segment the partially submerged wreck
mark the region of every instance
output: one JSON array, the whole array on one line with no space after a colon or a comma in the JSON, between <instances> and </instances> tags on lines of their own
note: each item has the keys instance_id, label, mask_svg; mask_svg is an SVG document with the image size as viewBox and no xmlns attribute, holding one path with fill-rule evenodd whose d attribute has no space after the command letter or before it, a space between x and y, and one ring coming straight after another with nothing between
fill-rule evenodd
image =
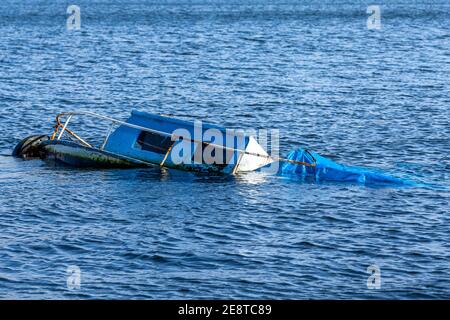
<instances>
[{"instance_id":1,"label":"partially submerged wreck","mask_svg":"<svg viewBox=\"0 0 450 320\"><path fill-rule=\"evenodd\" d=\"M226 129L216 125L185 121L169 117L142 112L134 111L126 122L88 112L70 112L57 115L55 130L51 136L31 136L21 141L14 150L13 155L25 158L39 158L56 161L78 167L130 167L157 166L199 172L210 172L226 174L234 174L239 172L254 171L275 161L258 143L254 137L246 135L242 132ZM71 118L77 115L82 115L97 118L111 123L110 129L107 133L101 145L94 146L68 128Z\"/></svg>"},{"instance_id":2,"label":"partially submerged wreck","mask_svg":"<svg viewBox=\"0 0 450 320\"><path fill-rule=\"evenodd\" d=\"M233 174L270 168L269 172L281 175L299 178L303 181L321 182L325 181L377 185L415 185L411 181L400 179L384 173L369 169L341 165L310 151L302 149L293 150L284 158L269 155L254 137L241 131L231 130L215 125L181 120L170 117L141 112L133 111L126 122L89 112L70 112L57 115L55 129L51 136L43 135L31 136L24 139L14 148L13 155L24 159L37 158L54 161L78 167L115 168L148 167L162 167L197 172L203 172L215 174ZM109 129L100 143L95 146L68 128L71 118L78 115L87 116L110 123Z\"/></svg>"}]
</instances>

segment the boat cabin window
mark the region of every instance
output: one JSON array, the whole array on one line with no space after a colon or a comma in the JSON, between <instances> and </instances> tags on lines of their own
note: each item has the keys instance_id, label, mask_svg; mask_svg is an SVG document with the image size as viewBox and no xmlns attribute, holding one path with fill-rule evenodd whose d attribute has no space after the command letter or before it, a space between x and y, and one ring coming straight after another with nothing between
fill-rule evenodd
<instances>
[{"instance_id":1,"label":"boat cabin window","mask_svg":"<svg viewBox=\"0 0 450 320\"><path fill-rule=\"evenodd\" d=\"M173 145L174 141L172 141L170 136L166 136L146 131L142 131L139 135L135 147L145 151L148 151L160 154L166 154L169 148Z\"/></svg>"}]
</instances>

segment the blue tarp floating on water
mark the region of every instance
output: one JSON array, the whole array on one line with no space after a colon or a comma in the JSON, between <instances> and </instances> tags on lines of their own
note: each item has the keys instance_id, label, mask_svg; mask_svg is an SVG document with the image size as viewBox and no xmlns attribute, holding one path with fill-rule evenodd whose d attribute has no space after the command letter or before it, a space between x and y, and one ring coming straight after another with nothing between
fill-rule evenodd
<instances>
[{"instance_id":1,"label":"blue tarp floating on water","mask_svg":"<svg viewBox=\"0 0 450 320\"><path fill-rule=\"evenodd\" d=\"M369 169L364 168L347 166L339 164L314 152L301 149L290 151L286 158L294 161L317 164L313 167L285 162L280 163L280 175L295 176L303 179L307 181L324 182L328 181L333 182L346 182L371 185L412 185L411 181L400 179L384 173Z\"/></svg>"}]
</instances>

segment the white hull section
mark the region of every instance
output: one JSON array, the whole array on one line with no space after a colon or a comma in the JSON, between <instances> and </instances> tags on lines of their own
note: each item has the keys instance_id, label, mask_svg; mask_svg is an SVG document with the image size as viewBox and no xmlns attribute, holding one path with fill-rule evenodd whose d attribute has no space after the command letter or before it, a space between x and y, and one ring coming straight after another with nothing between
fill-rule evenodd
<instances>
[{"instance_id":1,"label":"white hull section","mask_svg":"<svg viewBox=\"0 0 450 320\"><path fill-rule=\"evenodd\" d=\"M243 154L238 165L236 172L245 172L252 171L256 170L275 161L271 158L270 158L268 154L257 142L254 137L250 137L249 142L245 151L248 153L252 153L261 155L262 156L257 156L249 154Z\"/></svg>"}]
</instances>

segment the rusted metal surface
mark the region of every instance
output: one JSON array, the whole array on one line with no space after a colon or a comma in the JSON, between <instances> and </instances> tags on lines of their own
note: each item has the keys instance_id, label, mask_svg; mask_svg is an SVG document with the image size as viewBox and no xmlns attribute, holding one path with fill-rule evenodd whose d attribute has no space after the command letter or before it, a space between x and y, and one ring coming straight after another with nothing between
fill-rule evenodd
<instances>
[{"instance_id":1,"label":"rusted metal surface","mask_svg":"<svg viewBox=\"0 0 450 320\"><path fill-rule=\"evenodd\" d=\"M55 128L50 140L55 140L59 130L59 128L63 128L63 132L60 133L62 134L58 137L58 141L64 131L68 133L78 140L84 145L88 147L92 147L91 145L72 131L67 128L67 123L64 125L61 123L60 118L66 114L62 113L56 116L56 124L54 128ZM75 114L71 114L70 117L74 115Z\"/></svg>"},{"instance_id":2,"label":"rusted metal surface","mask_svg":"<svg viewBox=\"0 0 450 320\"><path fill-rule=\"evenodd\" d=\"M70 165L81 167L100 167L104 168L127 167L145 167L152 166L154 165L135 159L131 159L118 155L113 154L97 149L85 147L73 142L59 141L54 140L43 143L43 148L47 154L47 159L54 159Z\"/></svg>"}]
</instances>

